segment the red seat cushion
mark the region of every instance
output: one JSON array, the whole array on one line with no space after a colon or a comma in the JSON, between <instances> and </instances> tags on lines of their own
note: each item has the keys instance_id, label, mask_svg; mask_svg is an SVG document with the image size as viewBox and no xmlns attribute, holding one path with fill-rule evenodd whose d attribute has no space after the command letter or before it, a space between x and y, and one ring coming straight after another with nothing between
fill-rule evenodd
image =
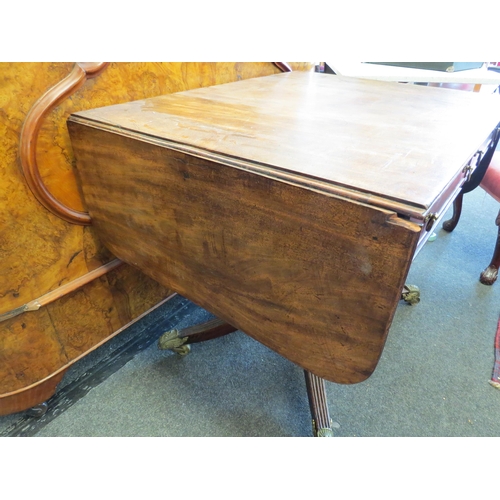
<instances>
[{"instance_id":1,"label":"red seat cushion","mask_svg":"<svg viewBox=\"0 0 500 500\"><path fill-rule=\"evenodd\" d=\"M495 154L480 185L485 191L498 201L500 202L500 160L499 155Z\"/></svg>"}]
</instances>

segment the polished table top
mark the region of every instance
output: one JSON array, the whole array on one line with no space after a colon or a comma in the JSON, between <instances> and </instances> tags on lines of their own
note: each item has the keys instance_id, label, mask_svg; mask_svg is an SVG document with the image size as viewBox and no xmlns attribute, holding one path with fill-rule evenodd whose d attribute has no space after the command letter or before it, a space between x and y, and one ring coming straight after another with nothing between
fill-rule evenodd
<instances>
[{"instance_id":1,"label":"polished table top","mask_svg":"<svg viewBox=\"0 0 500 500\"><path fill-rule=\"evenodd\" d=\"M424 213L441 194L450 180L488 136L500 120L500 100L497 96L358 79L314 73L294 72L183 92L77 113L79 117L175 143L180 147L195 148L200 155L214 157L238 167L265 171L271 175L289 174L293 177L319 181L318 187L340 192L345 188L365 194L369 203L387 206L387 199L407 205L407 211Z\"/></svg>"}]
</instances>

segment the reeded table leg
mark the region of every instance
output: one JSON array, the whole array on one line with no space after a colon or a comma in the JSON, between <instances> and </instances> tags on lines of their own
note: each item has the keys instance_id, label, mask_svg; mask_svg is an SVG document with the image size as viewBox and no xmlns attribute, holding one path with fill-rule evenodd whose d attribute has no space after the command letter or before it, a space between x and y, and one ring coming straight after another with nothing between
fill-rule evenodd
<instances>
[{"instance_id":1,"label":"reeded table leg","mask_svg":"<svg viewBox=\"0 0 500 500\"><path fill-rule=\"evenodd\" d=\"M306 370L304 370L307 391L313 426L313 433L315 437L333 437L332 421L330 417L327 402L325 387L325 381L321 378L313 374Z\"/></svg>"}]
</instances>

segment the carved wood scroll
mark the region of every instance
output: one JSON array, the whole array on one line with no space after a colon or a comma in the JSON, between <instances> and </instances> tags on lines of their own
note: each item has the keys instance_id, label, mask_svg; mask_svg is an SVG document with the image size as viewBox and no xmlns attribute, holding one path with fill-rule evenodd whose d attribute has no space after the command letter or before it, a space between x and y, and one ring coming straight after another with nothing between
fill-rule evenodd
<instances>
[{"instance_id":1,"label":"carved wood scroll","mask_svg":"<svg viewBox=\"0 0 500 500\"><path fill-rule=\"evenodd\" d=\"M49 90L37 101L28 114L22 128L20 140L19 158L22 171L33 194L42 205L51 212L66 221L74 224L87 225L91 224L91 219L88 213L75 210L65 205L55 198L46 187L40 174L36 158L36 151L38 136L43 120L54 108L80 88L89 78L93 78L100 74L109 63L76 63L70 74Z\"/></svg>"},{"instance_id":2,"label":"carved wood scroll","mask_svg":"<svg viewBox=\"0 0 500 500\"><path fill-rule=\"evenodd\" d=\"M292 70L291 66L288 63L284 62L274 62L275 66L279 68L282 72L291 72Z\"/></svg>"},{"instance_id":3,"label":"carved wood scroll","mask_svg":"<svg viewBox=\"0 0 500 500\"><path fill-rule=\"evenodd\" d=\"M92 223L90 215L86 212L75 210L65 205L54 197L45 185L39 171L36 158L36 152L38 136L44 119L54 108L77 91L88 79L96 77L107 67L109 63L99 62L101 63L76 63L69 75L49 90L37 101L28 114L22 128L20 140L19 159L22 171L29 187L33 194L42 205L53 214L70 223L81 225L88 225ZM287 62L274 62L275 66L285 73L293 70Z\"/></svg>"},{"instance_id":4,"label":"carved wood scroll","mask_svg":"<svg viewBox=\"0 0 500 500\"><path fill-rule=\"evenodd\" d=\"M55 196L44 183L37 160L37 147L42 141L41 135L47 117L54 109L76 93L87 81L100 75L107 69L110 63L81 63L75 63L69 74L43 94L35 103L26 116L20 134L18 152L18 159L21 170L32 193L42 206L61 219L75 225L90 225L92 222L89 214L69 207ZM57 299L120 265L121 260L116 260L80 277L72 282L38 298L0 314L0 322L4 321L24 312L35 310L49 302ZM273 65L282 71L291 71L289 64L277 62Z\"/></svg>"}]
</instances>

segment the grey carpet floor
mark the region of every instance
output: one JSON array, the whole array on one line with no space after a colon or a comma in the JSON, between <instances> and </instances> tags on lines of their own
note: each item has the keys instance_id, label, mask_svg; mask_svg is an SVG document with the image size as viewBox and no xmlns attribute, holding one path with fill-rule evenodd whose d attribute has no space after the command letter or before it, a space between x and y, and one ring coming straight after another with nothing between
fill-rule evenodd
<instances>
[{"instance_id":1,"label":"grey carpet floor","mask_svg":"<svg viewBox=\"0 0 500 500\"><path fill-rule=\"evenodd\" d=\"M479 188L465 197L462 219L454 232L450 234L437 227L437 239L425 246L412 265L408 281L421 289L421 302L413 306L400 302L380 363L373 375L363 383L346 386L326 382L330 410L337 437L444 436L500 436L500 391L489 385L494 361L493 343L500 310L500 282L490 287L478 283L479 274L490 261L497 234L495 219L499 205ZM311 436L311 424L302 369L240 332L194 346L186 358L157 349L155 342L126 359L119 368L106 375L94 386L86 388L84 395L59 412L34 421L21 414L0 417L0 433L15 436L21 420L35 429L30 435L42 437L57 436ZM101 360L125 343L141 335L141 327L135 326L72 368L61 388L75 382L82 373L91 373ZM172 323L182 325L196 324L210 315L186 300L187 306L173 315ZM155 314L172 316L170 306ZM145 320L154 326L158 317Z\"/></svg>"}]
</instances>

